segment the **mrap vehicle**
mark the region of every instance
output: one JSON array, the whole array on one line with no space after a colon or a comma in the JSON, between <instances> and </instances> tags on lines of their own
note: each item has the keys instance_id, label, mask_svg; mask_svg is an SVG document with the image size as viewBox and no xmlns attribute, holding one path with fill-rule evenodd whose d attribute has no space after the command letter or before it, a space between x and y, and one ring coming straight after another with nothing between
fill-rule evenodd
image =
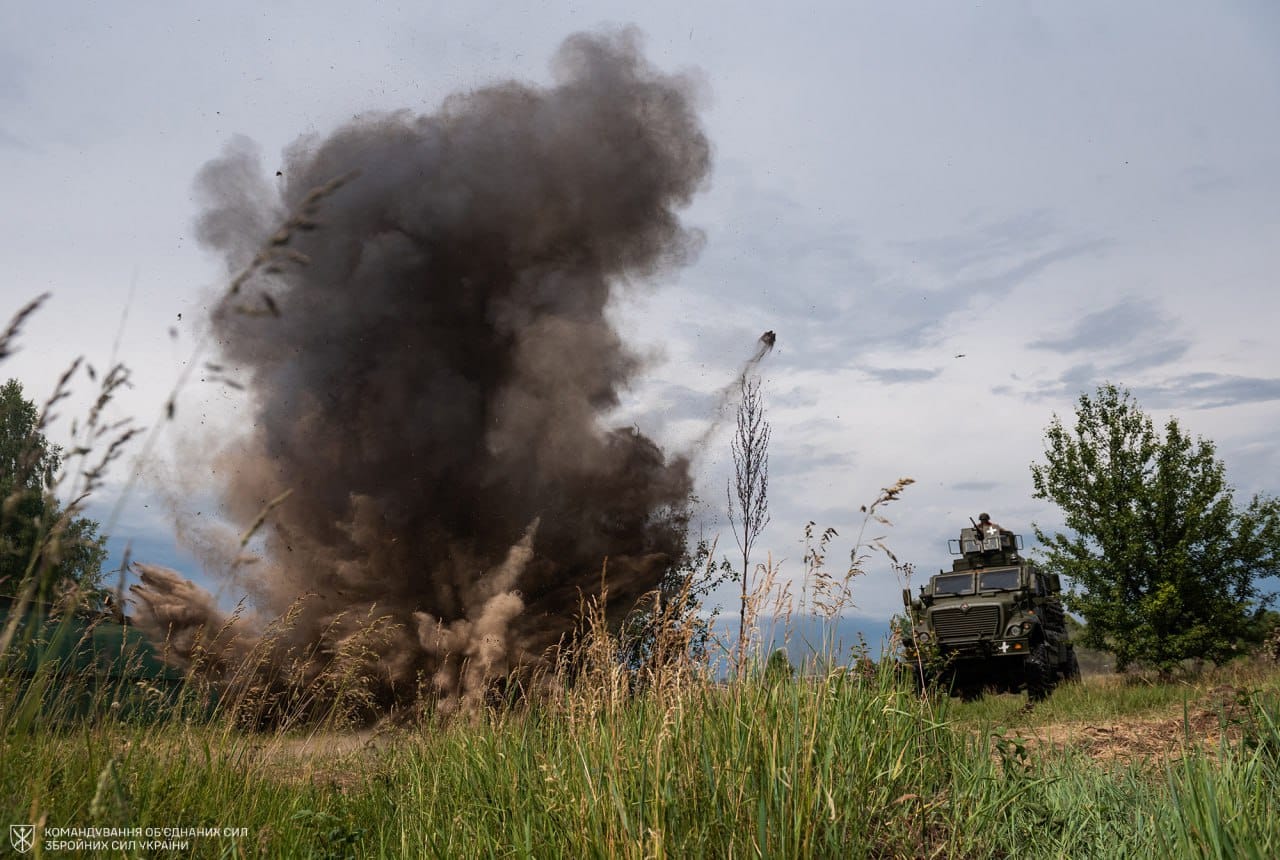
<instances>
[{"instance_id":1,"label":"mrap vehicle","mask_svg":"<svg viewBox=\"0 0 1280 860\"><path fill-rule=\"evenodd\" d=\"M1068 637L1058 574L1045 573L1021 556L1022 537L998 526L983 515L982 522L961 530L959 540L948 541L954 559L951 570L936 573L914 598L907 588L902 592L911 631L904 631L903 659L923 681L941 684L963 698L977 698L983 691L1016 692L1025 689L1031 701L1047 697L1060 680L1078 680L1079 663Z\"/></svg>"}]
</instances>

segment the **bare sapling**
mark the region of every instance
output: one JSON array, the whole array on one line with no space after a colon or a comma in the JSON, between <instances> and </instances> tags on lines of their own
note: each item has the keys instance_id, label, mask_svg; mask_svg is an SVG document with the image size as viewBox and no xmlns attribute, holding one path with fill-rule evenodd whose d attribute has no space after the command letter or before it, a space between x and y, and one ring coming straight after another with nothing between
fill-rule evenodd
<instances>
[{"instance_id":1,"label":"bare sapling","mask_svg":"<svg viewBox=\"0 0 1280 860\"><path fill-rule=\"evenodd\" d=\"M769 475L768 452L771 430L766 414L759 377L743 375L740 380L740 398L737 410L735 431L731 444L735 475L727 487L729 521L742 558L740 604L740 620L737 653L738 673L744 668L748 631L746 614L751 574L750 559L752 550L770 520L768 504L768 479Z\"/></svg>"}]
</instances>

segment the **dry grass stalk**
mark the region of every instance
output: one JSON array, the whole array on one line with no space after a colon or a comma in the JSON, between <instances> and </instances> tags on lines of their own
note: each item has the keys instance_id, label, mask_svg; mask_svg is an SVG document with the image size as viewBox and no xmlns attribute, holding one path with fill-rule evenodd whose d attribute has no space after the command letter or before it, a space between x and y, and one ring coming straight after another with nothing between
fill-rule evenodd
<instances>
[{"instance_id":1,"label":"dry grass stalk","mask_svg":"<svg viewBox=\"0 0 1280 860\"><path fill-rule=\"evenodd\" d=\"M28 493L38 492L44 495L40 521L34 523L37 536L20 582L15 590L17 600L0 635L0 655L8 652L16 636L20 619L42 592L50 592L57 607L64 611L87 609L96 596L74 583L53 581L56 568L83 538L71 536L73 523L83 514L85 500L102 486L108 466L121 456L136 432L129 420L106 422L105 410L130 377L125 366L116 364L102 377L79 356L65 369L39 411L35 425L24 444L16 462L15 491L0 504L0 516L10 516ZM56 418L55 406L70 397L73 380L82 367L98 390L84 425L72 421L72 445L58 460L58 471L35 476L31 474L46 458L45 432ZM25 322L45 301L47 293L21 308L0 337L0 359L12 352L12 344ZM68 475L76 475L66 505L60 505L55 493Z\"/></svg>"},{"instance_id":2,"label":"dry grass stalk","mask_svg":"<svg viewBox=\"0 0 1280 860\"><path fill-rule=\"evenodd\" d=\"M355 178L359 172L351 172L311 189L282 225L258 251L247 266L232 278L226 290L227 297L239 294L246 284L258 274L281 274L285 263L305 267L311 260L302 252L286 247L296 233L317 229L321 225L317 218L323 201ZM153 451L161 426L175 417L178 396L186 387L194 370L209 365L201 360L210 346L211 333L206 332L198 339L164 402L163 419L153 425L143 442L137 461L146 462ZM272 297L262 291L262 308L247 306L236 308L242 312L252 314L270 313L280 317L280 310ZM118 518L124 502L131 492L141 470L135 469L128 480L111 515L111 522ZM218 370L214 380L238 389L243 387L222 373L223 368L213 365Z\"/></svg>"},{"instance_id":3,"label":"dry grass stalk","mask_svg":"<svg viewBox=\"0 0 1280 860\"><path fill-rule=\"evenodd\" d=\"M13 354L16 341L27 320L49 299L51 294L46 292L31 300L14 314L5 328L0 334L0 361Z\"/></svg>"}]
</instances>

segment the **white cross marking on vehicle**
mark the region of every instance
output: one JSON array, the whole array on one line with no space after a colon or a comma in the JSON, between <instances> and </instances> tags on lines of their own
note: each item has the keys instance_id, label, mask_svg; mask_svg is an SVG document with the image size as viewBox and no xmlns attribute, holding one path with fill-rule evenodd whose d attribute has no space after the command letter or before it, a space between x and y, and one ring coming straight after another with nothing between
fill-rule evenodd
<instances>
[{"instance_id":1,"label":"white cross marking on vehicle","mask_svg":"<svg viewBox=\"0 0 1280 860\"><path fill-rule=\"evenodd\" d=\"M1009 649L1009 645L1008 642L1002 642L1000 647L1001 653L1007 653Z\"/></svg>"}]
</instances>

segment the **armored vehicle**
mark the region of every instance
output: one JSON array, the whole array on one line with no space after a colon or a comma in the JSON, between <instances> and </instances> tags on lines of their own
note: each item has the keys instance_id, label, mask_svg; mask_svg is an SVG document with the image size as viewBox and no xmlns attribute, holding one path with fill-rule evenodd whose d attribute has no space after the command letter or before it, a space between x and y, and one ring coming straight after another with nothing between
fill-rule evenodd
<instances>
[{"instance_id":1,"label":"armored vehicle","mask_svg":"<svg viewBox=\"0 0 1280 860\"><path fill-rule=\"evenodd\" d=\"M1058 574L1045 574L1020 555L1022 537L1000 527L983 514L981 521L961 530L959 540L948 541L954 559L951 570L936 573L914 598L907 588L902 594L911 631L904 631L903 657L924 680L942 684L961 697L974 698L986 690L1013 692L1025 689L1032 701L1047 697L1060 680L1078 680L1080 669L1067 633Z\"/></svg>"}]
</instances>

